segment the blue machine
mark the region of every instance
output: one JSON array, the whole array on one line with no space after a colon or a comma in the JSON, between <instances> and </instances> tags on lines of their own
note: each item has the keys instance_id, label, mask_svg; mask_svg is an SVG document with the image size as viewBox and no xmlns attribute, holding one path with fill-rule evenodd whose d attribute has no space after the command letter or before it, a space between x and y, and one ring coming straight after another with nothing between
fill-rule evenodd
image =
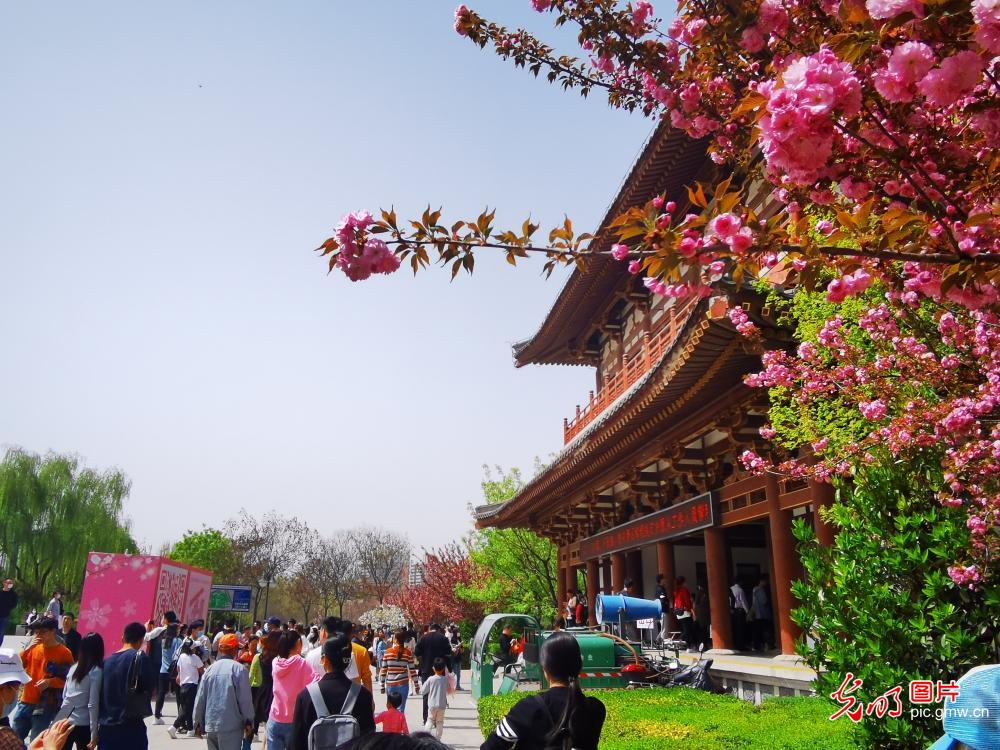
<instances>
[{"instance_id":1,"label":"blue machine","mask_svg":"<svg viewBox=\"0 0 1000 750\"><path fill-rule=\"evenodd\" d=\"M649 619L656 619L661 617L662 609L658 599L650 600L618 595L598 595L596 601L596 617L599 624L609 623L632 622Z\"/></svg>"}]
</instances>

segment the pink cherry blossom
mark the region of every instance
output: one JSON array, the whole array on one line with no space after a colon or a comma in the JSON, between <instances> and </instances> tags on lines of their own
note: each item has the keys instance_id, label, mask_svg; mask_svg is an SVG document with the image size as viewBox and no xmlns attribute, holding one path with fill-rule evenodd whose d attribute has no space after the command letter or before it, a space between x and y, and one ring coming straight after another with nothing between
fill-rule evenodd
<instances>
[{"instance_id":1,"label":"pink cherry blossom","mask_svg":"<svg viewBox=\"0 0 1000 750\"><path fill-rule=\"evenodd\" d=\"M856 295L869 287L873 280L871 275L863 269L858 270L839 279L836 279L828 285L827 294L828 301L835 302L842 302L845 298Z\"/></svg>"},{"instance_id":2,"label":"pink cherry blossom","mask_svg":"<svg viewBox=\"0 0 1000 750\"><path fill-rule=\"evenodd\" d=\"M1000 54L1000 0L972 0L972 14L977 27L975 33L975 40L979 45L992 54Z\"/></svg>"},{"instance_id":3,"label":"pink cherry blossom","mask_svg":"<svg viewBox=\"0 0 1000 750\"><path fill-rule=\"evenodd\" d=\"M629 251L629 247L621 243L612 245L611 250L611 254L614 259L619 261L623 261L628 257Z\"/></svg>"},{"instance_id":4,"label":"pink cherry blossom","mask_svg":"<svg viewBox=\"0 0 1000 750\"><path fill-rule=\"evenodd\" d=\"M936 61L934 53L927 44L915 41L908 41L896 46L893 50L887 68L905 84L912 84L920 81L934 65Z\"/></svg>"},{"instance_id":5,"label":"pink cherry blossom","mask_svg":"<svg viewBox=\"0 0 1000 750\"><path fill-rule=\"evenodd\" d=\"M468 20L469 14L469 10L467 6L461 3L454 11L454 27L456 32L465 37L467 34L464 27L465 22Z\"/></svg>"},{"instance_id":6,"label":"pink cherry blossom","mask_svg":"<svg viewBox=\"0 0 1000 750\"><path fill-rule=\"evenodd\" d=\"M733 236L742 227L742 222L740 218L730 213L724 213L713 218L709 224L709 230L718 237L722 239L726 239Z\"/></svg>"},{"instance_id":7,"label":"pink cherry blossom","mask_svg":"<svg viewBox=\"0 0 1000 750\"><path fill-rule=\"evenodd\" d=\"M866 0L866 6L872 18L879 20L891 18L909 12L919 16L923 16L923 3L918 0Z\"/></svg>"},{"instance_id":8,"label":"pink cherry blossom","mask_svg":"<svg viewBox=\"0 0 1000 750\"><path fill-rule=\"evenodd\" d=\"M932 104L943 107L953 104L961 97L971 92L981 80L984 61L979 55L967 49L943 60L939 67L929 72L918 84L918 88Z\"/></svg>"},{"instance_id":9,"label":"pink cherry blossom","mask_svg":"<svg viewBox=\"0 0 1000 750\"><path fill-rule=\"evenodd\" d=\"M729 308L728 316L738 332L744 336L750 336L756 334L758 330L742 307L736 307Z\"/></svg>"},{"instance_id":10,"label":"pink cherry blossom","mask_svg":"<svg viewBox=\"0 0 1000 750\"><path fill-rule=\"evenodd\" d=\"M653 14L653 5L645 0L641 0L635 4L632 17L633 28L637 30L642 28Z\"/></svg>"},{"instance_id":11,"label":"pink cherry blossom","mask_svg":"<svg viewBox=\"0 0 1000 750\"><path fill-rule=\"evenodd\" d=\"M740 41L740 46L748 52L753 53L761 51L766 46L766 40L759 26L754 25L742 30Z\"/></svg>"}]
</instances>

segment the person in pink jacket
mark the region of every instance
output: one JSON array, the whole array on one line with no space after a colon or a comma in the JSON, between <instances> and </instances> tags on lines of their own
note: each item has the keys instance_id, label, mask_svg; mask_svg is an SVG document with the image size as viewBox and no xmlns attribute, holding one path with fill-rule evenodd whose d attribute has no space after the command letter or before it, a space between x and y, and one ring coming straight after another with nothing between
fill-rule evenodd
<instances>
[{"instance_id":1,"label":"person in pink jacket","mask_svg":"<svg viewBox=\"0 0 1000 750\"><path fill-rule=\"evenodd\" d=\"M281 635L277 648L278 654L272 664L273 686L273 699L266 728L266 743L268 750L286 750L292 733L295 702L302 690L317 679L315 672L301 655L302 643L300 635L292 629Z\"/></svg>"}]
</instances>

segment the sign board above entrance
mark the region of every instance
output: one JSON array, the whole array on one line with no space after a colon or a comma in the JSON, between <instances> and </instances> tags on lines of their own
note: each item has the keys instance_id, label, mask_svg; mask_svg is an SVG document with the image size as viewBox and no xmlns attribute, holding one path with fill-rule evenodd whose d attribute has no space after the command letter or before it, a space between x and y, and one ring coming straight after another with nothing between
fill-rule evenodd
<instances>
[{"instance_id":1,"label":"sign board above entrance","mask_svg":"<svg viewBox=\"0 0 1000 750\"><path fill-rule=\"evenodd\" d=\"M591 559L614 552L637 547L656 542L680 537L713 526L715 522L715 495L711 491L691 499L621 525L587 538L580 542L580 560Z\"/></svg>"}]
</instances>

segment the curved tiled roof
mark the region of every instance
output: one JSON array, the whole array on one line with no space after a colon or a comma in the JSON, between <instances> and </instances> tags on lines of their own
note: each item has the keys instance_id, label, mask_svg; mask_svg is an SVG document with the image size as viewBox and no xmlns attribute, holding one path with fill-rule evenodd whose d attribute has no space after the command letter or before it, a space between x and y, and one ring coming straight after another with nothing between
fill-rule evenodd
<instances>
[{"instance_id":1,"label":"curved tiled roof","mask_svg":"<svg viewBox=\"0 0 1000 750\"><path fill-rule=\"evenodd\" d=\"M578 342L574 338L590 327L628 273L625 263L613 260L606 252L588 259L584 266L575 268L537 332L529 339L514 345L514 360L518 367L528 364L595 364L574 354L569 349ZM596 238L591 247L595 252L608 251L612 239L607 227L621 213L631 207L643 204L662 192L682 204L687 195L680 195L707 162L705 141L694 141L664 121L653 133L626 179L596 233Z\"/></svg>"}]
</instances>

